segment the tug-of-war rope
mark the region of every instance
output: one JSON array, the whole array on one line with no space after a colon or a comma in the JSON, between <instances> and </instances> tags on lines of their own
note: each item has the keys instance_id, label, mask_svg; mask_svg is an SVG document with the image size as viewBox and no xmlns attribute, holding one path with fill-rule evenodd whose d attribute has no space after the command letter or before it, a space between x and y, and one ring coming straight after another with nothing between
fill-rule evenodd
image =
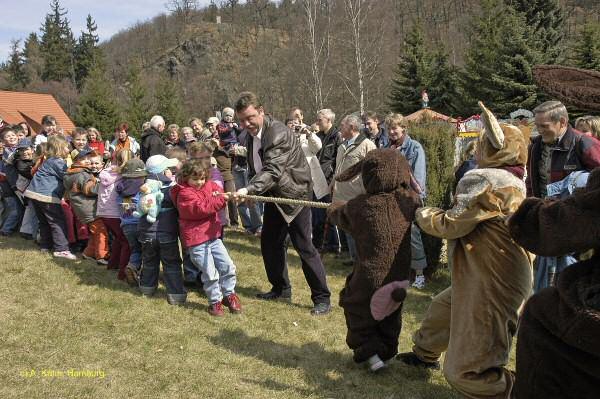
<instances>
[{"instance_id":1,"label":"tug-of-war rope","mask_svg":"<svg viewBox=\"0 0 600 399\"><path fill-rule=\"evenodd\" d=\"M251 195L237 194L236 196L242 199L247 199L252 201L263 202L268 202L277 204L296 205L305 207L322 208L327 208L332 204L326 203L310 201L292 199L275 197L268 197L255 195ZM222 195L231 194L229 193L219 193Z\"/></svg>"}]
</instances>

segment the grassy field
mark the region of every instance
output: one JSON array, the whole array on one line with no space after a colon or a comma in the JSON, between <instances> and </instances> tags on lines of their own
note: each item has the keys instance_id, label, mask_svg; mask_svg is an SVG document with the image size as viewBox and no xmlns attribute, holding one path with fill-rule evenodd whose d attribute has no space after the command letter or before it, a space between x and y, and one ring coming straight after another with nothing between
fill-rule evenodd
<instances>
[{"instance_id":1,"label":"grassy field","mask_svg":"<svg viewBox=\"0 0 600 399\"><path fill-rule=\"evenodd\" d=\"M268 288L257 239L230 231L226 244L238 269L238 289L244 308L244 314L216 319L208 316L206 298L196 290L189 292L186 307L168 306L162 286L155 298L145 298L126 284L117 280L115 274L89 261L59 261L37 251L33 244L17 238L1 238L0 243L0 269L2 276L0 295L0 398L391 398L457 398L439 371L429 372L409 368L396 361L383 373L372 376L352 362L350 350L345 345L345 325L342 310L336 306L331 315L319 318L310 316L310 296L295 252L290 252L290 276L294 289L293 304L264 302L253 299L254 294ZM423 291L410 291L405 306L400 351L410 350L410 335L417 327L433 295L449 284L448 274L443 272ZM324 259L335 305L349 269L329 255Z\"/></svg>"}]
</instances>

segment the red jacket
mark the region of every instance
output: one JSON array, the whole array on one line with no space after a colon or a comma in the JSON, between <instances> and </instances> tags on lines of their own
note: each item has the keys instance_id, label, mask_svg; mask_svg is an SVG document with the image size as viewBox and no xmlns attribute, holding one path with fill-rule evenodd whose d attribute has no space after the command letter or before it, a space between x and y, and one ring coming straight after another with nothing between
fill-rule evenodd
<instances>
[{"instance_id":1,"label":"red jacket","mask_svg":"<svg viewBox=\"0 0 600 399\"><path fill-rule=\"evenodd\" d=\"M224 191L214 182L209 180L200 188L196 188L191 186L186 183L178 184L171 189L171 198L177 209L179 214L179 223L182 241L185 247L188 248L201 244L209 240L215 239L221 237L221 225L218 218L218 211L225 207L226 201L223 196L213 196L213 192L217 192L221 193Z\"/></svg>"},{"instance_id":2,"label":"red jacket","mask_svg":"<svg viewBox=\"0 0 600 399\"><path fill-rule=\"evenodd\" d=\"M89 141L88 144L89 147L97 152L102 156L104 155L105 150L105 146L103 141L97 140L99 141Z\"/></svg>"}]
</instances>

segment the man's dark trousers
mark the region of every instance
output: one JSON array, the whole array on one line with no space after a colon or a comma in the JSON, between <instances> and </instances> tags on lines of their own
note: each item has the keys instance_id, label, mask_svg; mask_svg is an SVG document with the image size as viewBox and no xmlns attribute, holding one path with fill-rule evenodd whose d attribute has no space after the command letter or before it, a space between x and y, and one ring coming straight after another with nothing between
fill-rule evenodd
<instances>
[{"instance_id":1,"label":"man's dark trousers","mask_svg":"<svg viewBox=\"0 0 600 399\"><path fill-rule=\"evenodd\" d=\"M273 286L272 290L277 293L286 295L291 294L291 287L288 275L285 239L288 233L294 247L300 256L304 274L311 291L311 298L314 303L330 303L330 292L327 286L325 270L318 252L312 243L311 234L311 213L309 208L302 208L302 210L289 225L287 223L275 205L271 203L266 203L264 208L263 225L261 240L261 250L268 279Z\"/></svg>"}]
</instances>

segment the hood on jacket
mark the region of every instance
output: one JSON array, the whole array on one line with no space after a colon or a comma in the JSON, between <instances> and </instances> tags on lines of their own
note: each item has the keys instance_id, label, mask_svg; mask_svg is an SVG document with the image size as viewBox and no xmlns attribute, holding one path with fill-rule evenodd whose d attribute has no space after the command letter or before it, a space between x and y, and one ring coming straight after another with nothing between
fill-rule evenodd
<instances>
[{"instance_id":1,"label":"hood on jacket","mask_svg":"<svg viewBox=\"0 0 600 399\"><path fill-rule=\"evenodd\" d=\"M507 124L500 124L491 111L487 109L481 101L477 103L482 111L481 117L484 127L479 139L478 159L477 160L479 168L496 168L508 166L525 166L527 161L528 153L528 143L523 133L518 127Z\"/></svg>"},{"instance_id":2,"label":"hood on jacket","mask_svg":"<svg viewBox=\"0 0 600 399\"><path fill-rule=\"evenodd\" d=\"M116 189L117 193L123 197L130 197L134 196L138 193L140 188L145 182L145 177L140 177L138 178L125 178L120 181L117 185Z\"/></svg>"},{"instance_id":3,"label":"hood on jacket","mask_svg":"<svg viewBox=\"0 0 600 399\"><path fill-rule=\"evenodd\" d=\"M363 184L367 193L374 194L385 192L391 192L401 188L407 189L410 185L410 167L404 156L396 150L390 149L377 149L369 152L364 159L346 170L335 180L340 181L347 181L352 179L359 174L362 174Z\"/></svg>"},{"instance_id":4,"label":"hood on jacket","mask_svg":"<svg viewBox=\"0 0 600 399\"><path fill-rule=\"evenodd\" d=\"M170 193L173 204L177 204L178 197L182 190L190 186L185 183L178 183L172 187Z\"/></svg>"},{"instance_id":5,"label":"hood on jacket","mask_svg":"<svg viewBox=\"0 0 600 399\"><path fill-rule=\"evenodd\" d=\"M112 168L110 169L106 169L100 172L99 177L101 184L105 186L109 186L116 183L121 177L120 173L119 173L114 169L116 168Z\"/></svg>"},{"instance_id":6,"label":"hood on jacket","mask_svg":"<svg viewBox=\"0 0 600 399\"><path fill-rule=\"evenodd\" d=\"M142 133L141 137L142 139L148 136L153 135L158 135L160 138L160 133L156 130L153 128L149 128Z\"/></svg>"}]
</instances>

